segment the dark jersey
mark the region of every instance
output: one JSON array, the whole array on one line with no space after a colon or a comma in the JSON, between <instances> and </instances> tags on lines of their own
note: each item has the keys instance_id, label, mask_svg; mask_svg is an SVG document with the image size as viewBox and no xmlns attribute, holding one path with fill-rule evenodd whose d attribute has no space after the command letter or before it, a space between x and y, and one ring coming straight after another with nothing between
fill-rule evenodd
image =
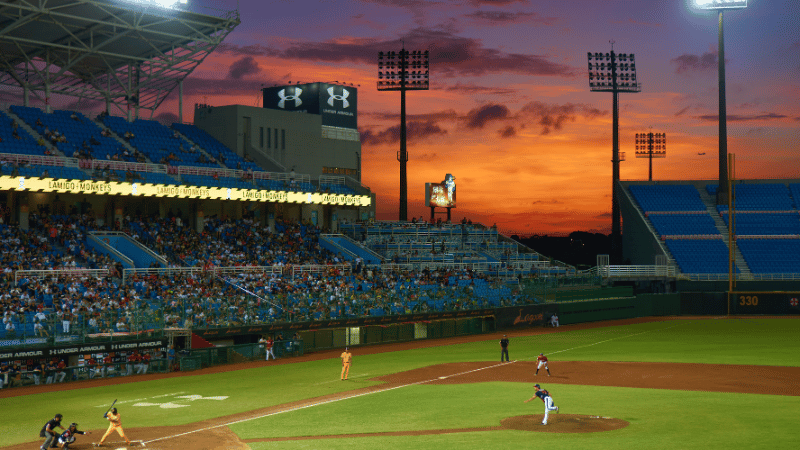
<instances>
[{"instance_id":1,"label":"dark jersey","mask_svg":"<svg viewBox=\"0 0 800 450\"><path fill-rule=\"evenodd\" d=\"M64 442L69 442L70 438L75 434L85 434L85 432L83 431L78 431L77 428L74 432L69 429L67 429L60 435L60 439Z\"/></svg>"},{"instance_id":2,"label":"dark jersey","mask_svg":"<svg viewBox=\"0 0 800 450\"><path fill-rule=\"evenodd\" d=\"M543 401L545 401L545 397L547 397L549 396L549 392L546 390L543 389L538 391L534 394L538 397Z\"/></svg>"},{"instance_id":3,"label":"dark jersey","mask_svg":"<svg viewBox=\"0 0 800 450\"><path fill-rule=\"evenodd\" d=\"M61 425L61 420L53 418L46 423L42 429L40 434L44 434L45 430L50 430L54 431L56 427L60 427Z\"/></svg>"},{"instance_id":4,"label":"dark jersey","mask_svg":"<svg viewBox=\"0 0 800 450\"><path fill-rule=\"evenodd\" d=\"M509 340L506 338L504 338L500 340L500 344L502 348L507 348L509 344Z\"/></svg>"}]
</instances>

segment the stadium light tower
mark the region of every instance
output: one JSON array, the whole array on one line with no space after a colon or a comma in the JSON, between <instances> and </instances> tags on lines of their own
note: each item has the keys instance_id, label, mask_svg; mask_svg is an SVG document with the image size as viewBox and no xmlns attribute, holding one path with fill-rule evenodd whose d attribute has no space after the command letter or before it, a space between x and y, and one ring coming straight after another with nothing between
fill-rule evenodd
<instances>
[{"instance_id":1,"label":"stadium light tower","mask_svg":"<svg viewBox=\"0 0 800 450\"><path fill-rule=\"evenodd\" d=\"M393 51L387 52L378 52L378 75L377 90L382 91L400 91L401 97L400 149L396 157L400 163L400 181L399 220L408 221L407 202L407 167L408 155L406 149L406 90L429 90L429 51L408 51L403 48L398 52Z\"/></svg>"},{"instance_id":2,"label":"stadium light tower","mask_svg":"<svg viewBox=\"0 0 800 450\"><path fill-rule=\"evenodd\" d=\"M646 133L636 133L636 158L649 158L649 181L653 181L653 158L666 158L666 137L665 133L657 133L650 132Z\"/></svg>"},{"instance_id":3,"label":"stadium light tower","mask_svg":"<svg viewBox=\"0 0 800 450\"><path fill-rule=\"evenodd\" d=\"M612 125L613 129L612 158L613 177L612 184L612 221L611 254L614 263L618 263L621 256L621 218L618 195L620 153L619 148L619 119L618 96L621 92L637 93L641 91L641 87L637 80L634 54L616 54L613 50L613 41L611 41L612 47L610 53L588 53L588 71L590 88L591 92L611 92L613 96L613 108Z\"/></svg>"},{"instance_id":4,"label":"stadium light tower","mask_svg":"<svg viewBox=\"0 0 800 450\"><path fill-rule=\"evenodd\" d=\"M719 185L717 193L717 205L724 205L728 203L728 184L727 179L728 175L727 164L727 128L726 105L725 68L724 41L723 12L727 9L742 9L747 7L747 0L695 0L696 6L700 9L718 11L718 83L719 105L718 119L719 127Z\"/></svg>"}]
</instances>

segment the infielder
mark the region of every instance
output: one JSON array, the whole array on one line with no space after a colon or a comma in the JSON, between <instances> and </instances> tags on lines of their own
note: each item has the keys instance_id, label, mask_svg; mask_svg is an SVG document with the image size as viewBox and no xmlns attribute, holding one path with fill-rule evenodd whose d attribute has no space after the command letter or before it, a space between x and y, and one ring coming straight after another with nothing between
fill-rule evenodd
<instances>
[{"instance_id":1,"label":"infielder","mask_svg":"<svg viewBox=\"0 0 800 450\"><path fill-rule=\"evenodd\" d=\"M345 351L340 355L342 361L342 365L341 380L347 380L352 359L352 355L347 347L346 347Z\"/></svg>"},{"instance_id":2,"label":"infielder","mask_svg":"<svg viewBox=\"0 0 800 450\"><path fill-rule=\"evenodd\" d=\"M540 388L540 384L535 384L534 387L536 391L532 397L523 403L527 403L534 399L538 397L544 402L545 406L545 412L543 421L541 425L547 425L548 417L550 411L554 411L558 412L559 408L555 406L551 397L548 391Z\"/></svg>"},{"instance_id":3,"label":"infielder","mask_svg":"<svg viewBox=\"0 0 800 450\"><path fill-rule=\"evenodd\" d=\"M551 375L548 365L548 358L542 353L540 353L537 359L538 363L535 375L538 375L539 370L543 367L546 369L548 376L552 376Z\"/></svg>"},{"instance_id":4,"label":"infielder","mask_svg":"<svg viewBox=\"0 0 800 450\"><path fill-rule=\"evenodd\" d=\"M59 447L63 449L68 450L70 444L75 442L76 438L75 437L76 434L90 434L90 432L86 432L77 430L77 423L71 423L68 429L63 432L60 436L58 442Z\"/></svg>"},{"instance_id":5,"label":"infielder","mask_svg":"<svg viewBox=\"0 0 800 450\"><path fill-rule=\"evenodd\" d=\"M130 440L126 436L121 426L121 415L118 413L117 408L112 408L109 413L104 414L104 418L106 418L110 423L108 429L99 442L96 446L102 446L107 437L115 430L126 441L127 445L131 445Z\"/></svg>"}]
</instances>

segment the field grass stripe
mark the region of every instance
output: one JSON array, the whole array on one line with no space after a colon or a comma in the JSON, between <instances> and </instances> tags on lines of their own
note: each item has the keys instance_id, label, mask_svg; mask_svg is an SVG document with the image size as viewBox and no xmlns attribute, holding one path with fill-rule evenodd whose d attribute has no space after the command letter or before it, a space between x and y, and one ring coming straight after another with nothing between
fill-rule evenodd
<instances>
[{"instance_id":1,"label":"field grass stripe","mask_svg":"<svg viewBox=\"0 0 800 450\"><path fill-rule=\"evenodd\" d=\"M443 377L438 377L434 379L425 380L398 386L391 387L379 390L361 393L330 400L302 405L283 410L262 415L238 420L194 430L174 435L143 441L144 444L180 437L195 433L228 426L285 413L296 411L308 408L360 397L372 394L381 393L411 386L423 384L440 380ZM514 362L506 362L446 376L443 378L462 375L514 363Z\"/></svg>"}]
</instances>

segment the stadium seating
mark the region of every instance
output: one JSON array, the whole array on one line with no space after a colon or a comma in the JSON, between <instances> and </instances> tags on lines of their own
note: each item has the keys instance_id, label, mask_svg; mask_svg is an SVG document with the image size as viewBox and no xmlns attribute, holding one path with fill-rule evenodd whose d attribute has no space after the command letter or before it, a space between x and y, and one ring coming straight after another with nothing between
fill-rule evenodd
<instances>
[{"instance_id":1,"label":"stadium seating","mask_svg":"<svg viewBox=\"0 0 800 450\"><path fill-rule=\"evenodd\" d=\"M738 239L737 243L750 269L754 273L765 274L800 274L800 239Z\"/></svg>"},{"instance_id":2,"label":"stadium seating","mask_svg":"<svg viewBox=\"0 0 800 450\"><path fill-rule=\"evenodd\" d=\"M728 262L729 260L729 254L727 245L720 239L666 239L665 244L675 259L680 269L684 273L695 274L720 274L729 272Z\"/></svg>"},{"instance_id":3,"label":"stadium seating","mask_svg":"<svg viewBox=\"0 0 800 450\"><path fill-rule=\"evenodd\" d=\"M204 150L219 161L224 161L223 164L230 169L239 170L250 170L257 171L264 170L256 164L245 160L218 141L206 132L192 125L187 124L173 123L171 127L178 131L192 141L197 144Z\"/></svg>"},{"instance_id":4,"label":"stadium seating","mask_svg":"<svg viewBox=\"0 0 800 450\"><path fill-rule=\"evenodd\" d=\"M800 216L798 212L784 213L765 213L737 212L735 217L736 219L736 236L761 235L800 235ZM729 215L726 210L722 215L725 224L729 225Z\"/></svg>"},{"instance_id":5,"label":"stadium seating","mask_svg":"<svg viewBox=\"0 0 800 450\"><path fill-rule=\"evenodd\" d=\"M781 183L753 184L738 183L734 185L735 199L735 208L739 211L787 211L796 209L786 185ZM715 194L718 188L718 185L708 185L706 190ZM722 205L717 208L721 211L727 210L727 206Z\"/></svg>"},{"instance_id":6,"label":"stadium seating","mask_svg":"<svg viewBox=\"0 0 800 450\"><path fill-rule=\"evenodd\" d=\"M45 147L37 145L36 140L25 130L18 126L16 129L17 138L14 134L14 129L12 125L13 121L9 116L0 111L0 139L3 139L0 143L0 152L13 154L36 155L45 155Z\"/></svg>"},{"instance_id":7,"label":"stadium seating","mask_svg":"<svg viewBox=\"0 0 800 450\"><path fill-rule=\"evenodd\" d=\"M707 213L701 214L677 214L651 214L648 217L659 235L663 236L678 235L720 235L719 230L717 229L713 219Z\"/></svg>"},{"instance_id":8,"label":"stadium seating","mask_svg":"<svg viewBox=\"0 0 800 450\"><path fill-rule=\"evenodd\" d=\"M642 210L646 212L655 211L672 211L676 212L689 211L706 211L706 208L702 201L696 188L691 185L631 185L629 189L631 193L636 200Z\"/></svg>"},{"instance_id":9,"label":"stadium seating","mask_svg":"<svg viewBox=\"0 0 800 450\"><path fill-rule=\"evenodd\" d=\"M145 155L153 162L159 164L169 164L175 166L180 166L184 165L213 168L222 168L218 163L209 161L202 162L201 159L205 156L200 153L191 151L191 144L182 138L175 138L172 130L156 121L138 119L129 123L125 118L113 116L107 116L102 119L104 124L114 131L117 135L125 137L127 133L133 133L133 137L129 139L130 144Z\"/></svg>"}]
</instances>

